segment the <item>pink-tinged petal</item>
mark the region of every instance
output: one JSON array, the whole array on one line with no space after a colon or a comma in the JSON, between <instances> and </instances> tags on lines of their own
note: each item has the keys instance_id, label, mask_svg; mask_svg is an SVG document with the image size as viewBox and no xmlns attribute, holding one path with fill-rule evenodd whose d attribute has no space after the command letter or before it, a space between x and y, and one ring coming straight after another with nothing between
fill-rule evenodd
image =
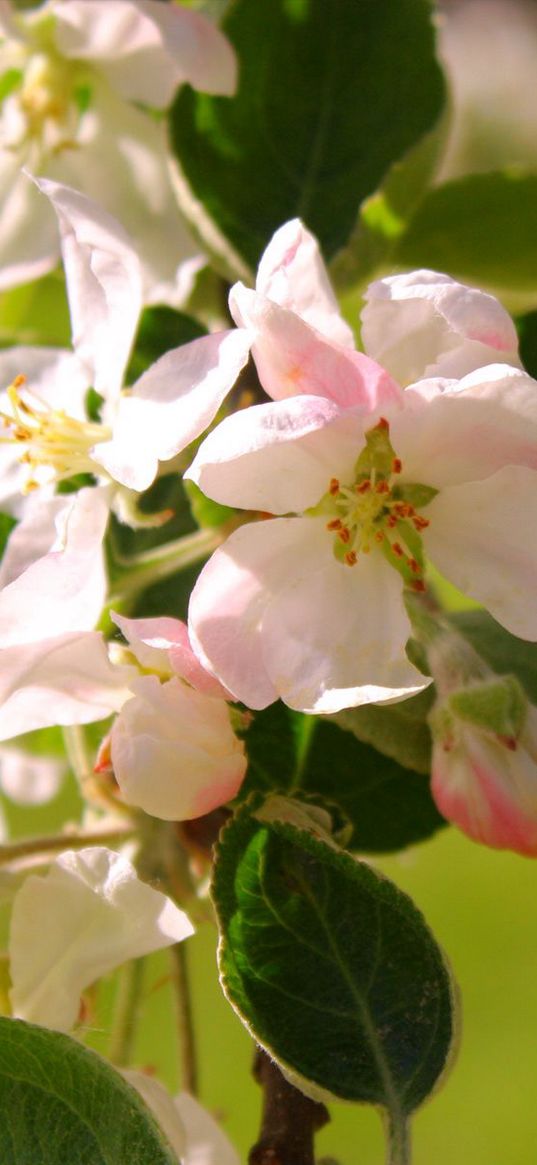
<instances>
[{"instance_id":1,"label":"pink-tinged petal","mask_svg":"<svg viewBox=\"0 0 537 1165\"><path fill-rule=\"evenodd\" d=\"M510 632L524 639L537 640L537 541L535 537L535 522L537 511L537 472L522 467L508 466L483 481L444 488L427 507L426 513L431 525L422 533L426 552L440 572L465 594L481 603Z\"/></svg>"},{"instance_id":2,"label":"pink-tinged petal","mask_svg":"<svg viewBox=\"0 0 537 1165\"><path fill-rule=\"evenodd\" d=\"M126 961L169 946L190 936L194 930L187 916L164 894L139 880L133 865L123 856L99 845L76 851L67 850L54 861L45 875L31 874L16 895L12 916L9 947L12 988L10 994L14 1016L60 1030L67 1030L76 1022L82 990Z\"/></svg>"},{"instance_id":3,"label":"pink-tinged petal","mask_svg":"<svg viewBox=\"0 0 537 1165\"><path fill-rule=\"evenodd\" d=\"M161 684L156 676L142 676L132 683L133 698L127 701L114 723L111 734L111 756L114 773L126 801L143 809L151 815L167 820L184 820L204 815L235 796L246 772L245 748L232 731L227 704L198 693L176 678Z\"/></svg>"},{"instance_id":4,"label":"pink-tinged petal","mask_svg":"<svg viewBox=\"0 0 537 1165\"><path fill-rule=\"evenodd\" d=\"M66 56L98 62L100 69L124 98L161 108L169 104L178 85L187 80L193 87L211 93L233 94L236 83L236 61L233 49L223 34L201 15L172 5L164 10L158 0L107 0L106 5L100 0L57 0L53 8L57 22L56 39L61 50Z\"/></svg>"},{"instance_id":5,"label":"pink-tinged petal","mask_svg":"<svg viewBox=\"0 0 537 1165\"><path fill-rule=\"evenodd\" d=\"M403 478L408 481L419 481L439 488L487 477L508 464L537 468L537 382L522 370L498 364L477 371L457 382L428 381L413 386L405 391L405 407L390 418L390 432L394 447L403 464Z\"/></svg>"},{"instance_id":6,"label":"pink-tinged petal","mask_svg":"<svg viewBox=\"0 0 537 1165\"><path fill-rule=\"evenodd\" d=\"M366 352L388 369L401 385L429 376L460 377L475 369L500 360L519 365L517 333L512 320L497 300L491 295L458 283L449 277L432 271L421 270L405 274L392 276L373 282L367 290L365 307L362 313L362 337Z\"/></svg>"},{"instance_id":7,"label":"pink-tinged petal","mask_svg":"<svg viewBox=\"0 0 537 1165\"><path fill-rule=\"evenodd\" d=\"M448 820L452 821L474 840L495 848L505 848L529 856L537 856L537 757L526 750L523 740L513 749L470 729L462 729L460 736L452 750L445 751L439 743L434 746L432 765L432 792L438 808Z\"/></svg>"},{"instance_id":8,"label":"pink-tinged petal","mask_svg":"<svg viewBox=\"0 0 537 1165\"><path fill-rule=\"evenodd\" d=\"M37 279L49 272L60 262L60 243L57 223L51 208L39 194L29 177L21 172L19 152L2 149L0 153L0 200L2 211L0 218L0 292Z\"/></svg>"},{"instance_id":9,"label":"pink-tinged petal","mask_svg":"<svg viewBox=\"0 0 537 1165\"><path fill-rule=\"evenodd\" d=\"M120 398L112 441L97 447L94 457L122 484L137 490L145 489L153 480L160 462L173 458L203 432L213 419L248 358L249 338L245 330L237 330L202 337L165 354L136 382L131 393Z\"/></svg>"},{"instance_id":10,"label":"pink-tinged petal","mask_svg":"<svg viewBox=\"0 0 537 1165\"><path fill-rule=\"evenodd\" d=\"M195 481L206 494L223 504L267 512L272 514L298 512L317 504L328 488L332 477L339 474L343 481L351 477L354 464L363 444L364 428L371 423L371 417L358 410L341 411L333 402L314 396L299 396L242 410L225 419L206 439L185 476Z\"/></svg>"},{"instance_id":11,"label":"pink-tinged petal","mask_svg":"<svg viewBox=\"0 0 537 1165\"><path fill-rule=\"evenodd\" d=\"M60 226L61 244L71 316L74 349L85 367L91 384L105 397L114 397L120 387L142 305L142 284L140 264L129 237L120 224L98 205L81 193L59 183L44 178L36 179L36 183L55 209Z\"/></svg>"},{"instance_id":12,"label":"pink-tinged petal","mask_svg":"<svg viewBox=\"0 0 537 1165\"><path fill-rule=\"evenodd\" d=\"M361 557L354 568L338 563L333 554L332 539L322 518L275 519L245 526L234 533L203 569L192 594L189 612L191 640L201 659L238 698L252 708L263 708L279 697L297 710L326 713L369 702L388 702L406 697L430 683L408 661L404 647L412 631L403 605L401 580L378 553Z\"/></svg>"},{"instance_id":13,"label":"pink-tinged petal","mask_svg":"<svg viewBox=\"0 0 537 1165\"><path fill-rule=\"evenodd\" d=\"M259 294L288 310L293 311L325 337L342 346L354 348L353 331L341 316L338 303L331 286L317 240L298 219L293 219L277 230L267 247L259 264L256 283L256 289Z\"/></svg>"},{"instance_id":14,"label":"pink-tinged petal","mask_svg":"<svg viewBox=\"0 0 537 1165\"><path fill-rule=\"evenodd\" d=\"M186 1134L176 1103L164 1086L153 1076L141 1071L130 1069L120 1069L121 1075L137 1090L156 1119L158 1125L165 1135L177 1158L177 1162L188 1165ZM202 1160L197 1165L206 1165Z\"/></svg>"},{"instance_id":15,"label":"pink-tinged petal","mask_svg":"<svg viewBox=\"0 0 537 1165\"><path fill-rule=\"evenodd\" d=\"M10 647L74 631L90 630L99 618L106 596L106 576L103 559L102 544L108 518L108 490L88 488L72 495L33 507L11 535L2 567L3 588L0 593L0 647ZM40 519L45 524L40 532Z\"/></svg>"},{"instance_id":16,"label":"pink-tinged petal","mask_svg":"<svg viewBox=\"0 0 537 1165\"><path fill-rule=\"evenodd\" d=\"M293 312L281 307L239 283L232 288L229 301L231 314L237 324L248 328L252 335L252 350L260 380L267 394L277 400L302 393L324 396L345 408L357 406L386 409L400 404L402 392L386 371L364 354L342 347L327 339Z\"/></svg>"},{"instance_id":17,"label":"pink-tinged petal","mask_svg":"<svg viewBox=\"0 0 537 1165\"><path fill-rule=\"evenodd\" d=\"M29 731L49 726L81 724L103 719L121 707L128 695L127 684L132 674L131 669L117 667L110 664L103 636L96 632L86 632L81 634L74 633L8 647L0 647L0 740L5 740Z\"/></svg>"},{"instance_id":18,"label":"pink-tinged petal","mask_svg":"<svg viewBox=\"0 0 537 1165\"><path fill-rule=\"evenodd\" d=\"M206 672L195 655L191 646L186 624L179 620L167 616L142 619L131 619L112 612L112 618L123 634L136 658L142 667L159 673L167 678L171 678L171 673L185 680L199 692L224 699L229 698L229 693L213 676Z\"/></svg>"}]
</instances>

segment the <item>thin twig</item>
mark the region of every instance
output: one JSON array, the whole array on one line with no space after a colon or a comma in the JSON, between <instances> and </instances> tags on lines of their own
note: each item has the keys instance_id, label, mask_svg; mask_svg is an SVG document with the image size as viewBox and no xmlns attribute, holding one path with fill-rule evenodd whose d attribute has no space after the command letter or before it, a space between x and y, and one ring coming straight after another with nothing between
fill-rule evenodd
<instances>
[{"instance_id":1,"label":"thin twig","mask_svg":"<svg viewBox=\"0 0 537 1165\"><path fill-rule=\"evenodd\" d=\"M190 982L188 970L187 953L185 945L182 941L169 948L172 961L173 980L175 989L180 1052L182 1088L195 1097L198 1093L198 1070Z\"/></svg>"},{"instance_id":2,"label":"thin twig","mask_svg":"<svg viewBox=\"0 0 537 1165\"><path fill-rule=\"evenodd\" d=\"M130 825L125 827L117 826L113 828L81 833L69 833L30 838L14 843L6 845L0 845L0 866L4 866L28 857L60 852L71 849L81 849L88 846L97 845L115 844L123 841L134 833L134 828Z\"/></svg>"},{"instance_id":3,"label":"thin twig","mask_svg":"<svg viewBox=\"0 0 537 1165\"><path fill-rule=\"evenodd\" d=\"M258 1048L254 1063L254 1076L264 1091L263 1113L259 1140L251 1149L248 1160L249 1165L314 1165L314 1133L330 1120L325 1106L310 1099L286 1080L276 1063L262 1050Z\"/></svg>"},{"instance_id":4,"label":"thin twig","mask_svg":"<svg viewBox=\"0 0 537 1165\"><path fill-rule=\"evenodd\" d=\"M144 957L129 961L121 970L115 1008L114 1021L109 1050L109 1057L112 1063L119 1067L127 1067L132 1061L132 1053L137 1030L140 1012L140 1000L143 983L145 962Z\"/></svg>"}]
</instances>

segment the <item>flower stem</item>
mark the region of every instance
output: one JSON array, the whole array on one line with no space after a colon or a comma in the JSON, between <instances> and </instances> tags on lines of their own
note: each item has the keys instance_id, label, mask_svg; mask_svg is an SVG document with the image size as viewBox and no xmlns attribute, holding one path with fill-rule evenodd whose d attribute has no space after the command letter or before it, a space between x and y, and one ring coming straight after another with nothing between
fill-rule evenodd
<instances>
[{"instance_id":1,"label":"flower stem","mask_svg":"<svg viewBox=\"0 0 537 1165\"><path fill-rule=\"evenodd\" d=\"M209 527L185 536L163 546L136 556L122 559L120 563L125 569L125 574L117 580L116 589L109 599L108 607L113 607L147 587L165 579L185 568L194 565L210 555L225 540L226 532L222 527L216 528Z\"/></svg>"},{"instance_id":2,"label":"flower stem","mask_svg":"<svg viewBox=\"0 0 537 1165\"><path fill-rule=\"evenodd\" d=\"M117 826L113 828L80 833L69 833L24 839L22 841L6 845L0 845L0 867L30 857L58 853L72 849L80 849L94 845L116 844L133 835L134 831L133 826L129 825L124 827Z\"/></svg>"},{"instance_id":3,"label":"flower stem","mask_svg":"<svg viewBox=\"0 0 537 1165\"><path fill-rule=\"evenodd\" d=\"M191 994L188 970L188 958L184 943L177 943L169 949L172 962L173 981L175 989L180 1051L182 1088L195 1097L198 1093L198 1070Z\"/></svg>"},{"instance_id":4,"label":"flower stem","mask_svg":"<svg viewBox=\"0 0 537 1165\"><path fill-rule=\"evenodd\" d=\"M325 1107L307 1097L286 1080L278 1066L262 1049L258 1048L255 1056L253 1074L263 1090L263 1112L259 1139L250 1151L248 1159L249 1165L314 1165L314 1133L330 1120Z\"/></svg>"},{"instance_id":5,"label":"flower stem","mask_svg":"<svg viewBox=\"0 0 537 1165\"><path fill-rule=\"evenodd\" d=\"M109 1057L112 1063L119 1067L126 1067L131 1063L134 1043L136 1035L140 1010L140 1000L143 983L145 961L142 957L130 961L121 969L114 1021L109 1050Z\"/></svg>"}]
</instances>

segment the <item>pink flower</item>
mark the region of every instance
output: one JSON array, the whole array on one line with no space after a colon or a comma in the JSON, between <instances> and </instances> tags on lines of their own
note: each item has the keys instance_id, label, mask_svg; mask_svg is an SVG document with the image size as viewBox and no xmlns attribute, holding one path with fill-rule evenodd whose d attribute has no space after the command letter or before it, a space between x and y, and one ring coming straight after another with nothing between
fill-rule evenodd
<instances>
[{"instance_id":1,"label":"pink flower","mask_svg":"<svg viewBox=\"0 0 537 1165\"><path fill-rule=\"evenodd\" d=\"M458 587L481 602L514 634L537 640L537 615L532 598L537 577L537 547L527 533L528 513L537 501L537 384L520 369L493 363L458 380L425 379L403 390L380 365L351 348L348 330L338 314L314 240L299 223L291 223L279 231L262 259L256 292L237 284L229 298L236 321L251 331L252 350L263 386L273 400L227 417L205 440L188 474L210 498L271 518L241 526L213 556L201 574L192 595L189 614L192 643L203 664L248 706L260 709L280 697L293 708L327 714L348 706L403 698L430 682L410 664L404 648L412 631L404 605L404 588L423 590L428 559ZM451 322L458 315L459 368L475 360L475 341L468 339L475 313L498 315L496 301L455 284L460 306L450 306ZM432 333L445 342L445 317L435 310L435 292L428 304ZM416 297L415 312L420 315L423 296Z\"/></svg>"}]
</instances>

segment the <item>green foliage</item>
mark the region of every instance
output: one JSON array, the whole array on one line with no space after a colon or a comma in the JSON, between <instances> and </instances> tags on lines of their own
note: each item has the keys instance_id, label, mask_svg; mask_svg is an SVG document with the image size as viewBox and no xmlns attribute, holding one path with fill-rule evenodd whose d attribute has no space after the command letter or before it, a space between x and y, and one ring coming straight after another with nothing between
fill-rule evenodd
<instances>
[{"instance_id":1,"label":"green foliage","mask_svg":"<svg viewBox=\"0 0 537 1165\"><path fill-rule=\"evenodd\" d=\"M16 525L16 519L9 515L4 513L0 513L0 559L3 556L9 536Z\"/></svg>"},{"instance_id":2,"label":"green foliage","mask_svg":"<svg viewBox=\"0 0 537 1165\"><path fill-rule=\"evenodd\" d=\"M6 346L15 343L22 345L47 345L71 348L71 329L64 280L58 273L53 273L36 281L16 287L0 295L0 346Z\"/></svg>"},{"instance_id":3,"label":"green foliage","mask_svg":"<svg viewBox=\"0 0 537 1165\"><path fill-rule=\"evenodd\" d=\"M421 203L411 222L392 252L392 260L405 268L426 266L449 273L482 286L533 293L533 299L537 294L537 175L513 171L471 175L432 189Z\"/></svg>"},{"instance_id":4,"label":"green foliage","mask_svg":"<svg viewBox=\"0 0 537 1165\"><path fill-rule=\"evenodd\" d=\"M215 98L183 88L171 110L171 138L184 178L214 224L246 263L254 267L266 243L279 225L298 214L317 235L328 258L344 245L354 227L361 201L376 190L391 164L405 154L436 122L444 101L443 77L434 55L434 39L428 0L295 0L236 0L222 24L241 60L239 93L232 99ZM195 227L203 232L203 223L194 217Z\"/></svg>"},{"instance_id":5,"label":"green foliage","mask_svg":"<svg viewBox=\"0 0 537 1165\"><path fill-rule=\"evenodd\" d=\"M306 1092L381 1105L388 1111L396 1126L428 1096L445 1068L453 1035L452 990L448 970L432 935L411 900L377 872L340 849L314 824L303 830L276 816L268 803L255 814L245 806L223 832L215 863L214 894L221 929L220 968L223 989L234 1008L259 1042Z\"/></svg>"},{"instance_id":6,"label":"green foliage","mask_svg":"<svg viewBox=\"0 0 537 1165\"><path fill-rule=\"evenodd\" d=\"M248 773L240 794L243 799L252 791L307 794L337 806L353 826L348 848L363 852L386 852L399 849L426 838L445 824L431 797L427 777L402 764L360 740L351 732L342 730L333 720L305 716L289 709L282 704L276 704L257 714L245 737L249 761ZM408 718L408 734L428 731L422 720L416 729ZM404 718L400 726L393 721L403 740L406 729Z\"/></svg>"},{"instance_id":7,"label":"green foliage","mask_svg":"<svg viewBox=\"0 0 537 1165\"><path fill-rule=\"evenodd\" d=\"M98 1056L67 1036L16 1020L0 1018L0 1159L4 1165L126 1165L177 1165L176 1155L167 1144L154 1119L137 1093L123 1078Z\"/></svg>"}]
</instances>

